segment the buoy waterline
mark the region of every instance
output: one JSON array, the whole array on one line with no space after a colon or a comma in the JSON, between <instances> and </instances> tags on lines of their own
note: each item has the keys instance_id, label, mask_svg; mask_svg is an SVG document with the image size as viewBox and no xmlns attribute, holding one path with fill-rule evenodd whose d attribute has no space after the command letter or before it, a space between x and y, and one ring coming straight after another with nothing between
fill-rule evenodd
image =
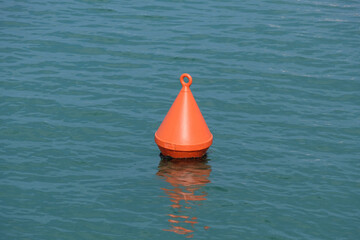
<instances>
[{"instance_id":1,"label":"buoy waterline","mask_svg":"<svg viewBox=\"0 0 360 240\"><path fill-rule=\"evenodd\" d=\"M174 158L199 158L206 154L206 152L213 142L213 136L210 131L191 92L190 87L192 83L192 78L189 74L185 73L181 75L180 80L182 87L178 95L155 134L155 141L162 154ZM187 84L184 80L184 77L188 79Z\"/></svg>"}]
</instances>

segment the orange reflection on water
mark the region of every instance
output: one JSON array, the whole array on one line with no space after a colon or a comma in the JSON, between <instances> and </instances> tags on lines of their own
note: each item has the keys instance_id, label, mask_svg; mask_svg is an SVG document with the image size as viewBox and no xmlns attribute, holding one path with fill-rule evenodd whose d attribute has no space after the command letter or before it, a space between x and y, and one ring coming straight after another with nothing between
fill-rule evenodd
<instances>
[{"instance_id":1,"label":"orange reflection on water","mask_svg":"<svg viewBox=\"0 0 360 240\"><path fill-rule=\"evenodd\" d=\"M212 169L205 159L201 160L197 159L191 160L179 160L175 159L169 160L164 159L160 161L158 174L157 175L162 177L167 182L171 184L172 188L162 188L172 203L171 206L174 210L175 214L167 214L171 218L167 221L171 224L171 229L164 229L164 231L170 231L179 234L186 235L187 238L192 238L195 230L195 224L198 224L197 217L191 216L192 208L202 204L199 204L206 199L207 194L205 191L201 191L203 186L210 182L208 178ZM209 227L205 225L204 229L208 229Z\"/></svg>"}]
</instances>

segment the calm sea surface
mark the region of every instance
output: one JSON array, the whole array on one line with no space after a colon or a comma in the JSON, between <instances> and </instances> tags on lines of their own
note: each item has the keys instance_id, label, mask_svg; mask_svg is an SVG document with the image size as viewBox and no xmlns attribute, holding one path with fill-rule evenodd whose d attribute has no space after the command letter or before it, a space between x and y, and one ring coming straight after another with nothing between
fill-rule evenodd
<instances>
[{"instance_id":1,"label":"calm sea surface","mask_svg":"<svg viewBox=\"0 0 360 240\"><path fill-rule=\"evenodd\" d=\"M133 239L351 239L359 239L360 231L360 1L319 0L189 1L94 1L55 1L0 1L0 240L30 239L35 240L62 239L66 240ZM161 161L154 139L154 134L181 88L179 77L185 71L193 76L192 91L214 137L214 142L205 161Z\"/></svg>"}]
</instances>

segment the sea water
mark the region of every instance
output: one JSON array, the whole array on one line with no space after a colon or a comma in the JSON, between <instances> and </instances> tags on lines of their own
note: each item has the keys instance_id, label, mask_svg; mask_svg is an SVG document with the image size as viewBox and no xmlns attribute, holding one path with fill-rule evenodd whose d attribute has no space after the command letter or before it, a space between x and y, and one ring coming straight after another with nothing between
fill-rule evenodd
<instances>
[{"instance_id":1,"label":"sea water","mask_svg":"<svg viewBox=\"0 0 360 240\"><path fill-rule=\"evenodd\" d=\"M57 1L0 1L0 239L32 239L36 240L65 239L256 239L359 239L360 233L360 6L358 1L321 0L273 1L264 0L244 1L227 0L223 1L113 1L109 0ZM205 160L184 162L162 160L154 140L154 134L181 88L179 77L185 71L193 76L191 90L215 139Z\"/></svg>"}]
</instances>

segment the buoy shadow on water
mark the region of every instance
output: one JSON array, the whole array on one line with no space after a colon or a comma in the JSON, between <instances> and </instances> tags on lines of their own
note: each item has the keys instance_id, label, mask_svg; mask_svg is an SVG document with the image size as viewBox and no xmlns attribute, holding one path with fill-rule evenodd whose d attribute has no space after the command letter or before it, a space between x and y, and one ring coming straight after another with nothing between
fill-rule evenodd
<instances>
[{"instance_id":1,"label":"buoy shadow on water","mask_svg":"<svg viewBox=\"0 0 360 240\"><path fill-rule=\"evenodd\" d=\"M207 153L206 153L200 157L196 157L180 158L174 158L170 156L166 156L161 153L159 155L162 161L182 162L192 163L190 162L194 161L207 162L209 161Z\"/></svg>"},{"instance_id":2,"label":"buoy shadow on water","mask_svg":"<svg viewBox=\"0 0 360 240\"><path fill-rule=\"evenodd\" d=\"M175 232L173 233L184 235L188 238L192 238L194 236L195 232L200 230L199 225L201 225L197 216L194 216L196 212L196 208L201 207L202 203L207 199L207 192L202 188L211 182L209 178L211 171L211 167L208 163L209 160L206 155L201 158L189 158L183 159L173 158L160 154L161 158L158 169L157 175L171 185L167 188L161 188L169 199L171 203L171 210L168 216L168 221L171 227L162 231ZM209 226L202 226L202 228L206 230L210 228Z\"/></svg>"}]
</instances>

